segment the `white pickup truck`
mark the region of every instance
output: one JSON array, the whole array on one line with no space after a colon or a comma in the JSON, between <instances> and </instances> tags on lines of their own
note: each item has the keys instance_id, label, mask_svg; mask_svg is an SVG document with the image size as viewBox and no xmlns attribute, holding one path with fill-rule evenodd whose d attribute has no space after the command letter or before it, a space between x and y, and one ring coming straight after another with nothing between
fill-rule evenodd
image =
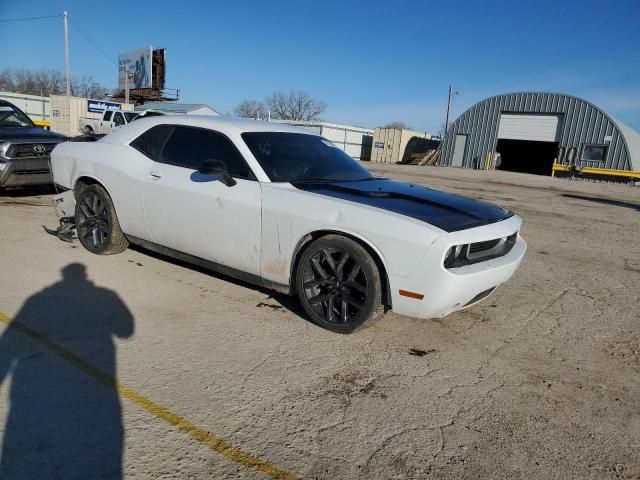
<instances>
[{"instance_id":1,"label":"white pickup truck","mask_svg":"<svg viewBox=\"0 0 640 480\"><path fill-rule=\"evenodd\" d=\"M106 134L111 133L114 129L125 125L131 122L138 114L138 112L115 110L105 110L100 119L85 117L81 117L79 120L79 130L86 134Z\"/></svg>"}]
</instances>

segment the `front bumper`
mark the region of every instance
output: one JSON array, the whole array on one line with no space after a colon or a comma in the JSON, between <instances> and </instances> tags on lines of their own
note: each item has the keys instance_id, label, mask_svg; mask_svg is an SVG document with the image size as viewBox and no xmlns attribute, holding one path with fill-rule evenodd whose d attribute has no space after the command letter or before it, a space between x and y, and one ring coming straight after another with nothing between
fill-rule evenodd
<instances>
[{"instance_id":1,"label":"front bumper","mask_svg":"<svg viewBox=\"0 0 640 480\"><path fill-rule=\"evenodd\" d=\"M443 264L445 254L453 244L480 242L508 236L520 230L521 222L519 217L515 216L501 222L485 226L444 235L431 246L414 274L409 277L389 275L393 310L399 314L422 318L432 318L441 317L470 306L489 296L496 287L510 279L519 266L526 251L527 245L524 239L518 235L516 242L506 255L458 268L446 269ZM400 294L400 290L418 293L425 296L421 299L408 297Z\"/></svg>"},{"instance_id":2,"label":"front bumper","mask_svg":"<svg viewBox=\"0 0 640 480\"><path fill-rule=\"evenodd\" d=\"M27 186L48 185L53 183L53 178L51 174L49 163L49 157L42 157L38 158L12 159L0 159L0 187L14 187Z\"/></svg>"}]
</instances>

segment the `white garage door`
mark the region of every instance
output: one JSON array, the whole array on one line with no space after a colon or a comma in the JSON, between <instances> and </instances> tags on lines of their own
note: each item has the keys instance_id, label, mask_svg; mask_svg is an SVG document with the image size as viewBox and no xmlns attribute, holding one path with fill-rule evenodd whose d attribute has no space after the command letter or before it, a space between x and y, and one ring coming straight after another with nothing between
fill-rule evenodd
<instances>
[{"instance_id":1,"label":"white garage door","mask_svg":"<svg viewBox=\"0 0 640 480\"><path fill-rule=\"evenodd\" d=\"M558 115L518 114L502 114L500 121L498 133L498 138L507 139L538 141L553 142L557 141L557 136L559 120Z\"/></svg>"}]
</instances>

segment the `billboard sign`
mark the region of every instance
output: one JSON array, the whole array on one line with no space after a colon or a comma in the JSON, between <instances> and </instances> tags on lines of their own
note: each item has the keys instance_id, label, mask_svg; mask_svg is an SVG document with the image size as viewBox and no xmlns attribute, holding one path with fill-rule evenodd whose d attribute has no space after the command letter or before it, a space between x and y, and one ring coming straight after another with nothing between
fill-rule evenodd
<instances>
[{"instance_id":1,"label":"billboard sign","mask_svg":"<svg viewBox=\"0 0 640 480\"><path fill-rule=\"evenodd\" d=\"M139 49L120 54L118 60L118 84L120 89L126 89L126 72L130 73L128 85L129 89L152 88L152 46L147 48Z\"/></svg>"},{"instance_id":2,"label":"billboard sign","mask_svg":"<svg viewBox=\"0 0 640 480\"><path fill-rule=\"evenodd\" d=\"M122 105L120 103L108 102L101 100L92 99L88 99L88 111L95 113L101 113L107 110L121 110Z\"/></svg>"}]
</instances>

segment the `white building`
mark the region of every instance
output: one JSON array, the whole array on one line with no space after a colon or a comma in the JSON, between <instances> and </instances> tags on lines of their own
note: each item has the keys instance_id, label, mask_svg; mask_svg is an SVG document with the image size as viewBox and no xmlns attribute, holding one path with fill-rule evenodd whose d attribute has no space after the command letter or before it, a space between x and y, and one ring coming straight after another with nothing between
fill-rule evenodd
<instances>
[{"instance_id":1,"label":"white building","mask_svg":"<svg viewBox=\"0 0 640 480\"><path fill-rule=\"evenodd\" d=\"M205 104L188 104L168 102L148 102L135 108L136 113L137 112L148 110L152 110L170 114L208 115L220 115L219 113L209 106Z\"/></svg>"},{"instance_id":2,"label":"white building","mask_svg":"<svg viewBox=\"0 0 640 480\"><path fill-rule=\"evenodd\" d=\"M338 146L353 158L358 160L367 161L371 160L371 153L374 130L365 128L317 121L271 120L275 122L283 123L304 128L324 137Z\"/></svg>"}]
</instances>

